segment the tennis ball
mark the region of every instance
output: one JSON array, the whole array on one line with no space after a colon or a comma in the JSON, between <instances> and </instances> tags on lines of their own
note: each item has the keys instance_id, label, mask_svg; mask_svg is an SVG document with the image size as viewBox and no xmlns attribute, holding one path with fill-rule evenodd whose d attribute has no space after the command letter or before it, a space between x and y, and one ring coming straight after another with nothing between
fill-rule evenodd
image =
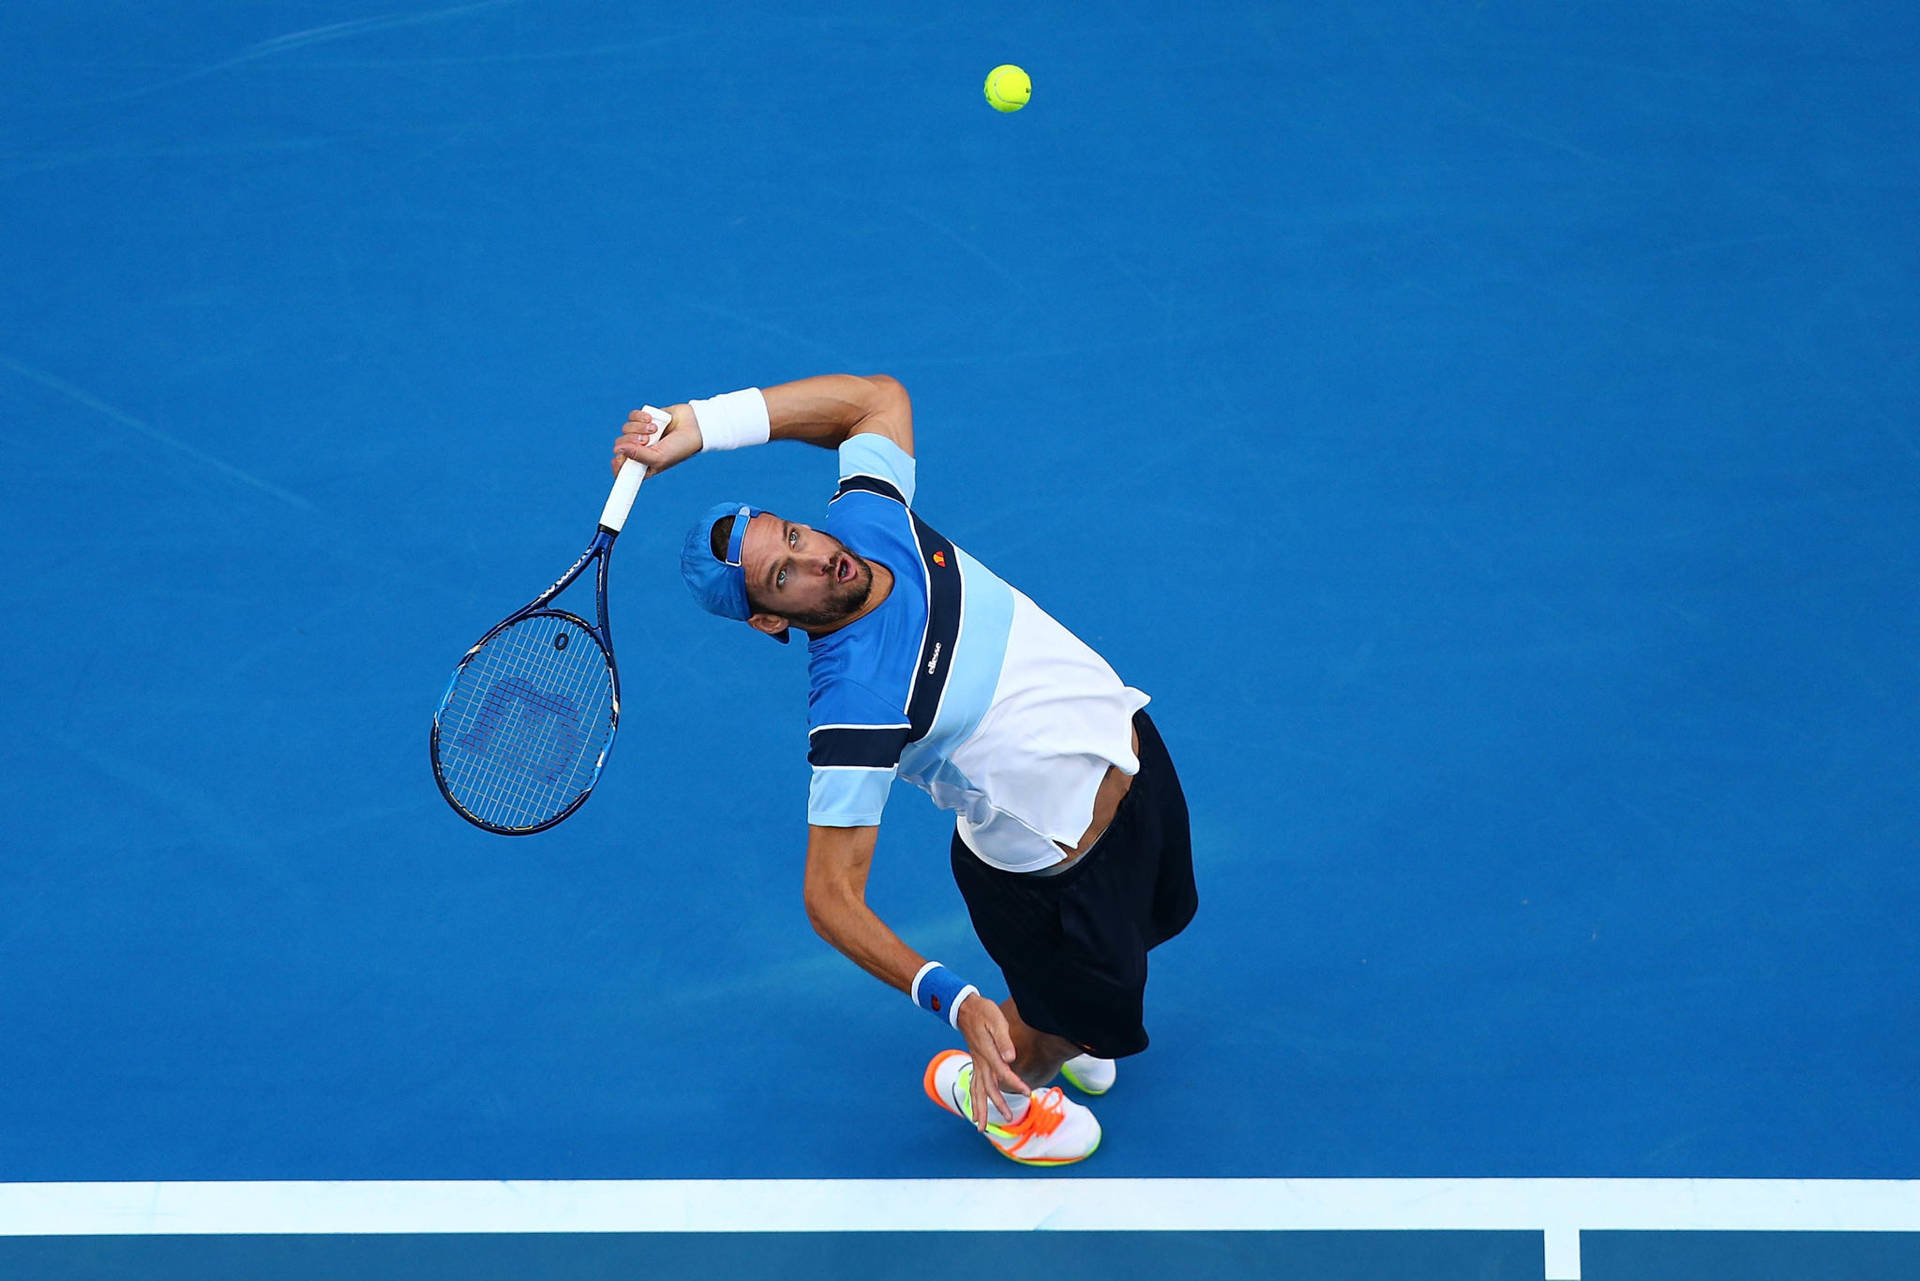
<instances>
[{"instance_id":1,"label":"tennis ball","mask_svg":"<svg viewBox=\"0 0 1920 1281\"><path fill-rule=\"evenodd\" d=\"M986 100L995 110L1005 113L1018 111L1028 103L1031 93L1031 82L1028 73L1018 66L1007 64L995 67L987 76L984 88Z\"/></svg>"}]
</instances>

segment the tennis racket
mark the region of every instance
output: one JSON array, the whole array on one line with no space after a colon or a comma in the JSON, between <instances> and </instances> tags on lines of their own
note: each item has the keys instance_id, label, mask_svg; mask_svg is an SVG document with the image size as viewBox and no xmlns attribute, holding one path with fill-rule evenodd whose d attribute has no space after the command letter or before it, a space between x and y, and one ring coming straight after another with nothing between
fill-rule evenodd
<instances>
[{"instance_id":1,"label":"tennis racket","mask_svg":"<svg viewBox=\"0 0 1920 1281\"><path fill-rule=\"evenodd\" d=\"M562 822L582 805L597 782L616 733L621 692L608 624L608 571L611 548L623 526L645 474L645 465L630 459L622 465L587 549L551 587L487 632L457 664L433 721L430 747L433 772L443 796L461 816L482 829L504 835L530 835ZM596 626L551 603L592 565L596 567ZM668 421L666 412L648 407L644 411L659 425Z\"/></svg>"}]
</instances>

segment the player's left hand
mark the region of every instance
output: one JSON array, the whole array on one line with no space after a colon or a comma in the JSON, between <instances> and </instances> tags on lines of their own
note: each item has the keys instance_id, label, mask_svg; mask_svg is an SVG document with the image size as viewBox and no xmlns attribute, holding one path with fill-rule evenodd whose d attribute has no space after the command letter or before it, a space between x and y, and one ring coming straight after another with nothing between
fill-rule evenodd
<instances>
[{"instance_id":1,"label":"player's left hand","mask_svg":"<svg viewBox=\"0 0 1920 1281\"><path fill-rule=\"evenodd\" d=\"M975 993L961 1004L956 1020L973 1061L971 1085L971 1105L976 1127L984 1132L988 1118L987 1103L990 1089L1002 1116L1009 1115L1005 1092L1010 1090L1024 1096L1032 1092L1010 1066L1016 1055L1005 1013L985 996Z\"/></svg>"},{"instance_id":2,"label":"player's left hand","mask_svg":"<svg viewBox=\"0 0 1920 1281\"><path fill-rule=\"evenodd\" d=\"M627 458L646 464L648 477L668 469L701 451L703 443L693 412L688 405L681 404L664 411L668 418L661 422L646 410L635 410L630 414L614 447L612 469L616 475Z\"/></svg>"}]
</instances>

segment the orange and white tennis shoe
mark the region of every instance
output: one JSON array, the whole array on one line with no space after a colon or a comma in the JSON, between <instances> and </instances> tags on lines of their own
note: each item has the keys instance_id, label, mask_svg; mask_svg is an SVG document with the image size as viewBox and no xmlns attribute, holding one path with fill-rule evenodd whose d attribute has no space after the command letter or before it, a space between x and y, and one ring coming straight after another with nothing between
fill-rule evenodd
<instances>
[{"instance_id":1,"label":"orange and white tennis shoe","mask_svg":"<svg viewBox=\"0 0 1920 1281\"><path fill-rule=\"evenodd\" d=\"M1007 1123L991 1119L997 1109L991 1106L985 1135L1001 1153L1018 1163L1043 1166L1062 1165L1083 1160L1098 1148L1102 1131L1090 1108L1067 1099L1058 1087L1048 1087L1034 1092L1024 1113L1017 1122ZM926 1092L935 1103L972 1124L971 1093L973 1066L970 1054L960 1050L947 1050L936 1056L927 1067L923 1081Z\"/></svg>"}]
</instances>

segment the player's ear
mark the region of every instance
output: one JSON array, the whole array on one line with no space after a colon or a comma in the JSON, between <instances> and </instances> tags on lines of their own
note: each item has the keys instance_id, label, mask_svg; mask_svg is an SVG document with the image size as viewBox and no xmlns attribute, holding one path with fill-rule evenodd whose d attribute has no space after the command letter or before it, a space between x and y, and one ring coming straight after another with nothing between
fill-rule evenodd
<instances>
[{"instance_id":1,"label":"player's ear","mask_svg":"<svg viewBox=\"0 0 1920 1281\"><path fill-rule=\"evenodd\" d=\"M769 635L776 635L790 627L789 621L784 617L764 612L756 612L748 618L749 625Z\"/></svg>"}]
</instances>

